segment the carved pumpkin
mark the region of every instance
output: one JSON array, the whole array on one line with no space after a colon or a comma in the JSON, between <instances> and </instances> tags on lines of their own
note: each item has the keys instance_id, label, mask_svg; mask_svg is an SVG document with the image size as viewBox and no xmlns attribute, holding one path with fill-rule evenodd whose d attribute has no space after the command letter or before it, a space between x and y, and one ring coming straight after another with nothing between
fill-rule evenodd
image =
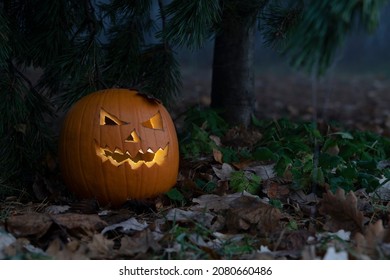
<instances>
[{"instance_id":1,"label":"carved pumpkin","mask_svg":"<svg viewBox=\"0 0 390 280\"><path fill-rule=\"evenodd\" d=\"M96 198L102 205L109 204L117 206L131 198L136 199L148 198L167 191L176 183L178 172L179 159L178 142L174 125L169 114L163 105L157 100L138 93L134 90L122 89L109 89L96 92L84 97L74 104L68 113L64 121L59 141L59 156L62 175L68 188L78 196L82 198Z\"/></svg>"}]
</instances>

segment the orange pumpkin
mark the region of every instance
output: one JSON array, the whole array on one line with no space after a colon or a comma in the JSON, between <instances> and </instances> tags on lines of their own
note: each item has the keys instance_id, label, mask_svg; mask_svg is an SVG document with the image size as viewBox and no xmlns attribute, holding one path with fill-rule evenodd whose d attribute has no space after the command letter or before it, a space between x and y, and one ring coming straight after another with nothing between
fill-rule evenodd
<instances>
[{"instance_id":1,"label":"orange pumpkin","mask_svg":"<svg viewBox=\"0 0 390 280\"><path fill-rule=\"evenodd\" d=\"M139 199L151 197L169 190L176 183L179 163L179 153L178 142L174 124L167 110L158 100L147 97L134 90L122 89L109 89L96 92L84 97L74 104L66 116L62 128L59 141L59 156L62 175L68 188L78 196L82 198L95 198L103 205L110 204L117 207L128 199Z\"/></svg>"}]
</instances>

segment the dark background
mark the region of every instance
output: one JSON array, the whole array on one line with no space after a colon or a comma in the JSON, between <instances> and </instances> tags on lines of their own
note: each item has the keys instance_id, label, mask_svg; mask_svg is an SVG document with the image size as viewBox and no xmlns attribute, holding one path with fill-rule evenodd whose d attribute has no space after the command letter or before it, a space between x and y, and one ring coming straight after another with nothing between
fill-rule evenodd
<instances>
[{"instance_id":1,"label":"dark background","mask_svg":"<svg viewBox=\"0 0 390 280\"><path fill-rule=\"evenodd\" d=\"M354 128L371 130L389 136L390 132L390 7L388 3L382 11L380 24L374 33L369 33L358 26L347 39L345 45L340 48L333 64L323 77L316 78L309 74L291 68L286 58L282 57L278 52L264 45L260 33L257 34L256 51L256 79L257 109L258 118L273 118L286 117L296 119L311 120L315 115L320 120L340 122ZM178 111L184 110L186 106L199 105L208 105L210 101L212 56L213 50L213 44L212 39L204 48L196 51L178 50L182 67L183 81L183 93L178 99Z\"/></svg>"}]
</instances>

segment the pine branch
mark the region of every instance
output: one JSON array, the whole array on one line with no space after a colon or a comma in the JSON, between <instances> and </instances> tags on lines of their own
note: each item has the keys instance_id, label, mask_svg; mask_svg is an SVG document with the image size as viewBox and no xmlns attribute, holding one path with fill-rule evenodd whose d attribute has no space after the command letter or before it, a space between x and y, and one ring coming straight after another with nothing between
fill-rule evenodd
<instances>
[{"instance_id":1,"label":"pine branch","mask_svg":"<svg viewBox=\"0 0 390 280\"><path fill-rule=\"evenodd\" d=\"M165 14L168 19L166 28L164 29L164 33L158 36L167 38L173 45L184 46L191 48L198 48L202 47L203 43L212 36L213 27L220 21L221 12L220 1L212 0L174 0L165 8Z\"/></svg>"},{"instance_id":2,"label":"pine branch","mask_svg":"<svg viewBox=\"0 0 390 280\"><path fill-rule=\"evenodd\" d=\"M167 100L172 100L172 96L175 96L178 92L181 86L181 74L179 70L179 66L174 54L171 50L166 48L164 44L155 45L148 48L142 53L140 75L137 85L142 91L162 100L164 103L168 104Z\"/></svg>"},{"instance_id":3,"label":"pine branch","mask_svg":"<svg viewBox=\"0 0 390 280\"><path fill-rule=\"evenodd\" d=\"M95 37L93 41L87 36L76 39L74 47L68 50L61 56L56 59L53 64L46 68L44 73L39 82L39 88L54 93L62 93L57 97L56 101L61 108L67 108L82 97L105 86L100 70L103 66L104 62L104 57L101 43Z\"/></svg>"},{"instance_id":4,"label":"pine branch","mask_svg":"<svg viewBox=\"0 0 390 280\"><path fill-rule=\"evenodd\" d=\"M3 15L1 11L0 12L0 67L5 64L9 57L11 52L11 49L8 43L9 41L10 31L8 23L6 19Z\"/></svg>"},{"instance_id":5,"label":"pine branch","mask_svg":"<svg viewBox=\"0 0 390 280\"><path fill-rule=\"evenodd\" d=\"M359 19L368 30L372 30L378 23L380 8L388 1L384 0L361 1L349 0L344 1L333 0L329 1L310 1L306 6L301 19L292 29L284 47L282 53L290 57L291 64L296 67L321 75L323 74L332 62L336 52L344 43L347 36L356 25L356 20Z\"/></svg>"},{"instance_id":6,"label":"pine branch","mask_svg":"<svg viewBox=\"0 0 390 280\"><path fill-rule=\"evenodd\" d=\"M3 183L9 181L25 184L35 172L39 172L41 167L42 157L52 148L52 135L47 122L47 117L53 115L53 110L49 101L45 96L36 90L26 76L13 64L9 61L6 67L0 68L0 72L2 79L0 79L0 95L2 102L0 102L1 119L0 126L0 164L2 168L0 171L0 181Z\"/></svg>"},{"instance_id":7,"label":"pine branch","mask_svg":"<svg viewBox=\"0 0 390 280\"><path fill-rule=\"evenodd\" d=\"M277 50L282 50L285 44L291 30L298 22L302 16L303 8L303 3L300 1L285 2L281 3L278 1L276 1L267 6L259 16L259 29L263 37L263 41L265 45Z\"/></svg>"},{"instance_id":8,"label":"pine branch","mask_svg":"<svg viewBox=\"0 0 390 280\"><path fill-rule=\"evenodd\" d=\"M167 49L168 47L169 49L168 43L169 45L168 41L164 35L166 31L167 22L166 15L164 8L163 0L158 0L158 3L161 20L161 26L162 40Z\"/></svg>"},{"instance_id":9,"label":"pine branch","mask_svg":"<svg viewBox=\"0 0 390 280\"><path fill-rule=\"evenodd\" d=\"M21 72L13 63L10 59L7 60L8 66L11 70L13 72L19 76L28 86L30 90L35 92L36 90L30 79Z\"/></svg>"}]
</instances>

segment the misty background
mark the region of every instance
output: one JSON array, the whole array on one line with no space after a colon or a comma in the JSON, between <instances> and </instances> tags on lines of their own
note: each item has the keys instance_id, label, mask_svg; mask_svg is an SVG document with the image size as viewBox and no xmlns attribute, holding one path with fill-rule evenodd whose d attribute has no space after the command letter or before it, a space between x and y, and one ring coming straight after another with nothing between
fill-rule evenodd
<instances>
[{"instance_id":1,"label":"misty background","mask_svg":"<svg viewBox=\"0 0 390 280\"><path fill-rule=\"evenodd\" d=\"M347 38L344 45L340 47L332 65L322 77L316 78L308 73L290 67L288 60L269 47L264 45L260 32L257 32L255 59L256 74L255 79L255 85L257 104L257 118L287 118L311 121L315 118L321 121L341 123L348 126L390 136L390 1L382 11L378 27L371 33L357 26ZM198 105L205 106L210 104L213 50L213 41L211 40L201 49L193 51L185 49L177 50L183 78L183 88L178 99L179 112L185 111L188 106Z\"/></svg>"},{"instance_id":2,"label":"misty background","mask_svg":"<svg viewBox=\"0 0 390 280\"><path fill-rule=\"evenodd\" d=\"M348 72L356 74L379 73L388 75L390 72L390 67L389 63L390 57L390 1L382 11L380 23L376 30L372 34L357 26L352 34L350 34L344 46L340 48L338 56L335 58L334 67L329 71L339 71ZM256 66L258 71L292 71L289 66L286 59L280 56L277 52L269 47L264 45L260 32L257 32L256 49ZM210 68L212 63L213 42L211 40L200 50L191 51L184 49L178 51L182 67L206 70Z\"/></svg>"}]
</instances>

